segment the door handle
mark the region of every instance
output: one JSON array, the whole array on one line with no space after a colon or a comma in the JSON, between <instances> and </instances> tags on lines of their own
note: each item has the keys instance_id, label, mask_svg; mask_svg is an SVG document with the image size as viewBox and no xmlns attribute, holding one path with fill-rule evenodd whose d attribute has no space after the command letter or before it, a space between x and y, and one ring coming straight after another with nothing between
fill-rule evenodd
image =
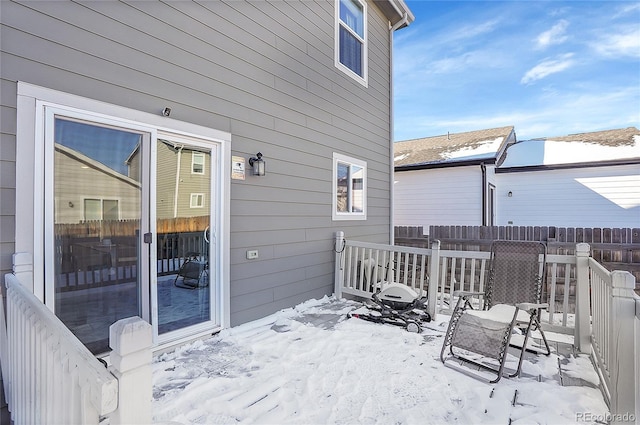
<instances>
[{"instance_id":1,"label":"door handle","mask_svg":"<svg viewBox=\"0 0 640 425\"><path fill-rule=\"evenodd\" d=\"M153 235L152 233L145 233L143 236L143 242L147 244L151 244L152 243L152 239Z\"/></svg>"}]
</instances>

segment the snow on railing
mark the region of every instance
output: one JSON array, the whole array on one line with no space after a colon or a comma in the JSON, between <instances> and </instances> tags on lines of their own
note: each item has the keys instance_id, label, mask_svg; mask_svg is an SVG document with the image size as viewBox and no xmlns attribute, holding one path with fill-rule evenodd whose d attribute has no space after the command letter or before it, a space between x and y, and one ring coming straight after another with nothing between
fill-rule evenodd
<instances>
[{"instance_id":1,"label":"snow on railing","mask_svg":"<svg viewBox=\"0 0 640 425\"><path fill-rule=\"evenodd\" d=\"M111 360L112 364L108 370L38 298L23 286L17 275L7 273L5 280L7 291L7 306L6 323L3 308L0 301L0 360L6 399L13 424L98 424L107 418L110 425L151 423L151 326L137 317L123 319L113 324L110 329Z\"/></svg>"}]
</instances>

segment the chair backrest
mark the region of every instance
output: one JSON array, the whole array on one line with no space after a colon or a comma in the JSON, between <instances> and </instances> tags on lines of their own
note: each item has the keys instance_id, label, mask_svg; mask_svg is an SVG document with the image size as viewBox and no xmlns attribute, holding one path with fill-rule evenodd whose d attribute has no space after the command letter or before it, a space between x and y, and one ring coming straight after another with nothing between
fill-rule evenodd
<instances>
[{"instance_id":1,"label":"chair backrest","mask_svg":"<svg viewBox=\"0 0 640 425\"><path fill-rule=\"evenodd\" d=\"M501 240L492 242L491 251L491 257L487 285L485 291L485 309L497 304L536 303L541 302L543 280L545 275L546 255L546 246L540 242L516 241L506 241Z\"/></svg>"}]
</instances>

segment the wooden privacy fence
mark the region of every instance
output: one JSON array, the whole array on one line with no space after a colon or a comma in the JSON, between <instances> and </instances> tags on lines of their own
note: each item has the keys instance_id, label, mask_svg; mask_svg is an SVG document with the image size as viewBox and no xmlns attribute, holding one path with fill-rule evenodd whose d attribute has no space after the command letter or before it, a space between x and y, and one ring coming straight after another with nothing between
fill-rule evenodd
<instances>
[{"instance_id":1,"label":"wooden privacy fence","mask_svg":"<svg viewBox=\"0 0 640 425\"><path fill-rule=\"evenodd\" d=\"M66 236L81 237L98 237L101 239L121 236L126 237L136 235L140 227L140 221L136 219L130 220L99 220L85 221L78 223L63 223L55 224L55 234L60 237ZM165 233L198 232L204 231L209 224L210 220L210 216L197 216L195 217L184 217L176 218L158 219L156 223L156 232L160 234Z\"/></svg>"},{"instance_id":2,"label":"wooden privacy fence","mask_svg":"<svg viewBox=\"0 0 640 425\"><path fill-rule=\"evenodd\" d=\"M60 292L114 285L134 281L138 274L138 262L140 257L139 232L140 224L139 220L98 220L71 224L55 224L56 271L57 275L56 287ZM157 221L156 249L157 271L159 275L175 274L183 263L185 258L195 253L200 256L206 256L208 249L208 242L205 236L210 220L209 216L162 219Z\"/></svg>"},{"instance_id":3,"label":"wooden privacy fence","mask_svg":"<svg viewBox=\"0 0 640 425\"><path fill-rule=\"evenodd\" d=\"M552 226L430 226L426 236L423 227L417 226L396 226L394 232L395 244L405 246L422 247L426 248L430 246L430 241L440 240L442 249L470 251L488 251L492 241L497 239L539 241L546 243L549 254L563 254L574 255L576 243L588 243L591 248L591 257L610 270L627 270L635 276L636 282L640 282L640 228L568 228Z\"/></svg>"}]
</instances>

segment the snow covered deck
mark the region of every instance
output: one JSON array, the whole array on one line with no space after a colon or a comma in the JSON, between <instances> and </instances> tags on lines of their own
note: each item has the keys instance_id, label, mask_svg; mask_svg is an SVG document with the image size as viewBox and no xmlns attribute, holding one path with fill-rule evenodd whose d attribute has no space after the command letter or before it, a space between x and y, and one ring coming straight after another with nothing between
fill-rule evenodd
<instances>
[{"instance_id":1,"label":"snow covered deck","mask_svg":"<svg viewBox=\"0 0 640 425\"><path fill-rule=\"evenodd\" d=\"M498 384L489 384L443 365L438 358L448 317L442 314L420 334L410 333L401 328L346 317L348 312L359 307L360 303L328 297L321 300L313 300L253 322L226 330L208 340L196 342L155 358L153 365L153 418L155 423L174 423L345 424L546 423L607 423L609 412L598 386L598 377L587 354L575 353L570 336L550 333L546 335L556 339L551 356L527 354L521 378L502 379Z\"/></svg>"}]
</instances>

